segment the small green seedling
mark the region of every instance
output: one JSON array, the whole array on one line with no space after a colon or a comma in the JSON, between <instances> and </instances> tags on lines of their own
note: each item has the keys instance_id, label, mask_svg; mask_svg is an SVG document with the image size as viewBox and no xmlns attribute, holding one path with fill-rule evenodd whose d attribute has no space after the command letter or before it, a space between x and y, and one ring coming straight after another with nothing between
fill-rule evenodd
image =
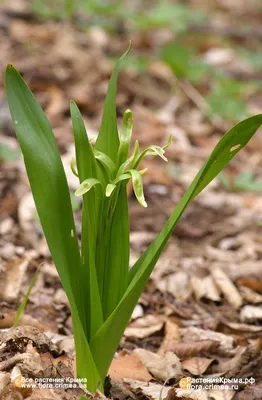
<instances>
[{"instance_id":1,"label":"small green seedling","mask_svg":"<svg viewBox=\"0 0 262 400\"><path fill-rule=\"evenodd\" d=\"M94 146L89 142L80 111L74 102L70 104L76 153L76 160L72 162L72 170L79 178L80 185L75 195L83 197L81 247L78 243L68 186L62 163L50 125L42 110L24 81L12 65L8 65L5 76L6 93L15 129L23 154L27 172L38 213L50 251L70 303L72 316L76 352L77 374L78 378L87 380L87 387L90 392L103 389L104 381L118 345L135 306L152 271L179 219L188 205L221 171L230 161L247 143L262 123L262 115L251 117L239 123L223 136L181 199L160 233L131 269L129 269L129 224L128 213L127 184L131 179L137 199L142 206L146 207L142 179L145 170L140 170L139 165L143 157L149 154L162 157L166 162L165 147L151 146L141 152L136 141L133 151L129 152L133 122L132 111L126 110L119 136L116 117L116 99L117 77L121 61L129 53L130 47L117 62L111 77L105 102L101 126L98 137Z\"/></svg>"}]
</instances>

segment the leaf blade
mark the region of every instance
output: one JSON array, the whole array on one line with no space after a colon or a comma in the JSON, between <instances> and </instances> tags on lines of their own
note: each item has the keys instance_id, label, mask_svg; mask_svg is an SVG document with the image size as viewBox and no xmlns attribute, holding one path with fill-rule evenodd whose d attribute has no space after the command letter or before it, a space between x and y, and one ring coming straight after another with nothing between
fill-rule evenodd
<instances>
[{"instance_id":1,"label":"leaf blade","mask_svg":"<svg viewBox=\"0 0 262 400\"><path fill-rule=\"evenodd\" d=\"M114 69L111 76L109 84L103 112L102 120L100 129L98 137L96 141L95 148L100 151L104 153L108 156L115 162L117 161L117 156L119 144L119 139L118 134L116 114L116 98L117 82L118 72L122 61L126 56L129 52L131 48L131 41L128 48L124 54L120 58L115 65Z\"/></svg>"},{"instance_id":2,"label":"leaf blade","mask_svg":"<svg viewBox=\"0 0 262 400\"><path fill-rule=\"evenodd\" d=\"M102 324L103 320L102 306L99 292L95 262L96 255L95 248L97 233L97 219L102 199L101 193L102 191L100 187L96 187L100 182L97 178L97 168L95 156L87 135L83 119L81 114L76 104L71 100L70 109L75 143L77 167L79 175L80 187L76 192L83 196L82 219L81 257L81 267L84 280L82 284L85 288L85 302L86 306L85 315L85 327L88 339L90 339ZM80 190L85 183L89 181L88 194Z\"/></svg>"},{"instance_id":3,"label":"leaf blade","mask_svg":"<svg viewBox=\"0 0 262 400\"><path fill-rule=\"evenodd\" d=\"M80 265L80 256L77 239L69 191L62 163L50 125L37 101L19 73L13 66L9 65L6 70L5 77L5 85L8 102L15 129L23 154L27 172L38 213L50 251L71 306L74 335L77 352L77 372L79 377L88 377L90 389L95 391L98 383L101 379L95 364L83 329L84 313L84 294L81 289L81 274L76 273Z\"/></svg>"}]
</instances>

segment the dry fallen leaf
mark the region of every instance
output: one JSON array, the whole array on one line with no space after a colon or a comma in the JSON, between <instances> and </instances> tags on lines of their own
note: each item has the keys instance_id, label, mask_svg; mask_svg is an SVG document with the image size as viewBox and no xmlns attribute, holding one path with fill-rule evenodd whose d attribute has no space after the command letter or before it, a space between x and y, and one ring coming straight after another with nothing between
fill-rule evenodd
<instances>
[{"instance_id":1,"label":"dry fallen leaf","mask_svg":"<svg viewBox=\"0 0 262 400\"><path fill-rule=\"evenodd\" d=\"M157 282L156 281L156 286L160 291L165 293L167 292L171 294L177 299L184 300L190 296L191 292L189 282L189 277L187 273L182 271L179 271L164 278Z\"/></svg>"},{"instance_id":2,"label":"dry fallen leaf","mask_svg":"<svg viewBox=\"0 0 262 400\"><path fill-rule=\"evenodd\" d=\"M164 319L160 316L155 315L151 315L149 314L144 317L136 319L135 321L130 324L129 325L126 329L123 336L127 337L144 338L149 336L156 332L160 331L162 328L164 323Z\"/></svg>"},{"instance_id":3,"label":"dry fallen leaf","mask_svg":"<svg viewBox=\"0 0 262 400\"><path fill-rule=\"evenodd\" d=\"M235 286L223 270L219 268L215 268L211 270L211 273L216 285L224 295L229 303L230 304L235 308L238 309L242 304L242 298L240 294Z\"/></svg>"},{"instance_id":4,"label":"dry fallen leaf","mask_svg":"<svg viewBox=\"0 0 262 400\"><path fill-rule=\"evenodd\" d=\"M121 382L125 378L149 382L153 378L148 372L146 368L138 357L132 354L131 355L125 354L122 352L119 357L113 360L110 367L109 372L109 376L116 381Z\"/></svg>"},{"instance_id":5,"label":"dry fallen leaf","mask_svg":"<svg viewBox=\"0 0 262 400\"><path fill-rule=\"evenodd\" d=\"M208 276L204 278L192 277L190 282L195 295L198 300L202 299L206 299L211 300L215 302L220 302L221 300L219 293L216 286L215 285L213 279L211 275Z\"/></svg>"},{"instance_id":6,"label":"dry fallen leaf","mask_svg":"<svg viewBox=\"0 0 262 400\"><path fill-rule=\"evenodd\" d=\"M262 326L251 325L240 323L236 323L227 321L223 321L223 324L227 326L233 330L245 332L261 332L262 330Z\"/></svg>"},{"instance_id":7,"label":"dry fallen leaf","mask_svg":"<svg viewBox=\"0 0 262 400\"><path fill-rule=\"evenodd\" d=\"M208 392L204 390L200 389L195 390L191 389L188 389L188 390L177 388L179 389L175 389L176 393L176 396L179 398L187 398L193 400L208 400Z\"/></svg>"},{"instance_id":8,"label":"dry fallen leaf","mask_svg":"<svg viewBox=\"0 0 262 400\"><path fill-rule=\"evenodd\" d=\"M228 360L219 360L221 361L217 364L219 365L214 366L214 371L220 373L227 374L227 377L233 377L238 376L240 371L243 366L247 364L250 360L250 359L254 357L255 349L256 348L250 347L238 346L237 349L236 353L234 357Z\"/></svg>"},{"instance_id":9,"label":"dry fallen leaf","mask_svg":"<svg viewBox=\"0 0 262 400\"><path fill-rule=\"evenodd\" d=\"M183 369L188 371L193 375L201 375L206 372L206 371L209 366L214 360L215 359L211 359L202 357L193 357L182 361L182 365Z\"/></svg>"},{"instance_id":10,"label":"dry fallen leaf","mask_svg":"<svg viewBox=\"0 0 262 400\"><path fill-rule=\"evenodd\" d=\"M158 354L164 354L168 351L172 351L174 346L175 345L179 343L180 343L181 339L178 325L174 323L168 319L165 323L165 336L160 348L159 349Z\"/></svg>"},{"instance_id":11,"label":"dry fallen leaf","mask_svg":"<svg viewBox=\"0 0 262 400\"><path fill-rule=\"evenodd\" d=\"M140 389L144 395L153 399L153 400L166 399L168 393L171 388L172 387L153 383L148 383L142 382L138 380L124 379L124 382L128 383L133 390Z\"/></svg>"},{"instance_id":12,"label":"dry fallen leaf","mask_svg":"<svg viewBox=\"0 0 262 400\"><path fill-rule=\"evenodd\" d=\"M211 340L206 339L208 340L199 341L195 341L187 343L179 343L173 346L172 351L181 359L185 358L190 357L211 351L215 351L220 345L219 341Z\"/></svg>"},{"instance_id":13,"label":"dry fallen leaf","mask_svg":"<svg viewBox=\"0 0 262 400\"><path fill-rule=\"evenodd\" d=\"M247 277L242 277L238 279L237 283L242 286L244 286L253 290L257 292L262 294L262 280L258 280L258 279L246 276ZM261 267L261 264L260 265Z\"/></svg>"},{"instance_id":14,"label":"dry fallen leaf","mask_svg":"<svg viewBox=\"0 0 262 400\"><path fill-rule=\"evenodd\" d=\"M219 332L217 332L210 330L206 330L195 327L189 327L185 328L180 328L180 331L183 337L183 340L188 343L188 342L191 343L195 341L204 340L209 340L219 342L219 349L222 351L226 353L232 354L235 347L235 341L233 337Z\"/></svg>"},{"instance_id":15,"label":"dry fallen leaf","mask_svg":"<svg viewBox=\"0 0 262 400\"><path fill-rule=\"evenodd\" d=\"M262 295L251 289L245 286L240 286L239 289L239 291L243 299L250 303L256 304L261 303L262 303Z\"/></svg>"},{"instance_id":16,"label":"dry fallen leaf","mask_svg":"<svg viewBox=\"0 0 262 400\"><path fill-rule=\"evenodd\" d=\"M254 322L258 320L262 320L262 305L261 307L248 305L246 305L241 309L240 316L240 320L243 322Z\"/></svg>"},{"instance_id":17,"label":"dry fallen leaf","mask_svg":"<svg viewBox=\"0 0 262 400\"><path fill-rule=\"evenodd\" d=\"M171 378L177 378L182 374L181 363L179 359L175 354L171 352L167 352L166 354L162 356L154 353L147 350L141 349L135 349L133 352L136 356L140 358L140 359L144 365L148 370L155 378L160 380L165 381Z\"/></svg>"}]
</instances>

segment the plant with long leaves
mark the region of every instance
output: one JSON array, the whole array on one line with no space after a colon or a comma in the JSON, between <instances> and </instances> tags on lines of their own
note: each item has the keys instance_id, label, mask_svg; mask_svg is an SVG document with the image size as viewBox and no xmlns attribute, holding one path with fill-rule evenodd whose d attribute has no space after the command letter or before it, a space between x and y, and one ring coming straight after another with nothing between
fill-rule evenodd
<instances>
[{"instance_id":1,"label":"plant with long leaves","mask_svg":"<svg viewBox=\"0 0 262 400\"><path fill-rule=\"evenodd\" d=\"M116 115L116 94L118 70L122 59L128 54L129 48L118 61L112 73L105 102L100 131L94 146L89 141L80 111L73 101L70 105L76 153L76 158L72 163L72 170L79 177L80 185L75 194L83 197L81 247L78 243L67 181L61 160L50 125L42 110L24 81L12 64L7 66L5 80L7 97L15 129L23 154L27 172L38 213L49 248L71 306L76 353L77 373L78 378L86 378L89 391L102 390L107 372L122 335L142 291L152 271L179 219L188 205L221 171L230 161L247 143L262 123L262 115L257 115L240 122L224 135L200 170L159 234L134 265L129 270L129 233L128 202L126 188L128 181L132 181L135 195L142 206L146 206L143 190L142 177L146 170L139 170L140 162L145 155L157 155L166 160L164 152L169 143L165 147L151 146L141 152L136 141L132 154L129 153L133 121L131 110L126 110L119 136Z\"/></svg>"}]
</instances>

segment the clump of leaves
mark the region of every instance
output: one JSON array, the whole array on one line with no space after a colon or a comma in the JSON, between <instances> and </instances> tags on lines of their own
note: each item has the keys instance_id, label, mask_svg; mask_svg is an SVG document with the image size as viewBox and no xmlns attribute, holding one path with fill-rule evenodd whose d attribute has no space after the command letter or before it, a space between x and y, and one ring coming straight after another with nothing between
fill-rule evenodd
<instances>
[{"instance_id":1,"label":"clump of leaves","mask_svg":"<svg viewBox=\"0 0 262 400\"><path fill-rule=\"evenodd\" d=\"M117 127L116 112L116 93L118 72L121 60L128 54L129 48L116 64L109 83L99 135L94 146L89 141L80 111L75 103L71 101L71 112L76 152L76 160L72 164L72 170L79 178L80 184L76 194L83 197L81 247L78 243L67 181L61 160L50 125L42 110L24 81L14 67L10 65L6 68L5 82L8 101L17 137L22 150L27 171L38 213L49 248L71 306L76 351L77 373L78 377L87 379L87 387L92 393L98 388L103 389L104 381L109 367L122 335L134 308L151 273L179 219L188 205L221 171L230 161L247 143L262 123L262 115L258 115L241 122L224 135L193 181L157 237L133 266L129 270L129 234L128 203L126 187L129 180L132 180L135 195L142 206L147 207L143 192L142 176L147 171L139 169L140 160L148 154L162 157L166 161L164 153L166 147L150 146L140 153L138 141L129 156L133 119L131 111L126 110L119 136Z\"/></svg>"}]
</instances>

